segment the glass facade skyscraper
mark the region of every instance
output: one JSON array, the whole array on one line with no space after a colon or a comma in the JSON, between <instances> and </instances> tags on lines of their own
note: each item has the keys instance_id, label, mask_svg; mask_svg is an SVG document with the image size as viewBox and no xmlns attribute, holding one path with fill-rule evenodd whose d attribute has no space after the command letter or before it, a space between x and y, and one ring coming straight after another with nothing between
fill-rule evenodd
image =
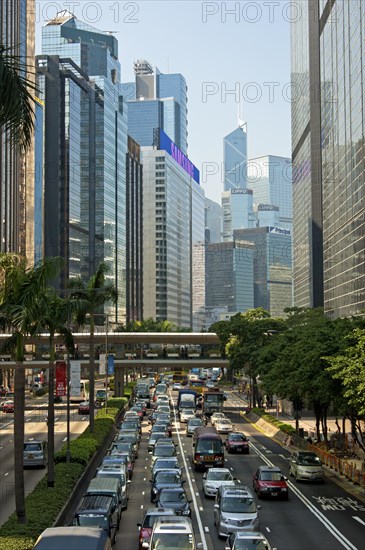
<instances>
[{"instance_id":1,"label":"glass facade skyscraper","mask_svg":"<svg viewBox=\"0 0 365 550\"><path fill-rule=\"evenodd\" d=\"M247 185L247 134L245 126L240 126L231 133L224 137L224 191L229 191L232 189L246 189Z\"/></svg>"},{"instance_id":2,"label":"glass facade skyscraper","mask_svg":"<svg viewBox=\"0 0 365 550\"><path fill-rule=\"evenodd\" d=\"M152 146L154 142L154 130L159 127L170 137L183 153L187 154L187 87L185 79L181 74L162 74L157 67L152 68L148 62L143 60L135 63L135 82L122 84L123 90L129 107L128 122L128 134L142 146Z\"/></svg>"},{"instance_id":3,"label":"glass facade skyscraper","mask_svg":"<svg viewBox=\"0 0 365 550\"><path fill-rule=\"evenodd\" d=\"M118 59L117 41L114 37L81 22L70 13L66 11L60 13L43 27L42 46L48 66L54 66L54 76L48 72L43 78L54 77L59 87L60 105L48 105L46 95L45 131L49 138L45 143L49 155L60 169L58 174L45 174L45 228L46 254L51 256L53 247L57 252L64 250L67 261L65 277L82 274L90 277L102 261L108 266L107 280L114 284L118 291L118 303L108 313L122 323L126 317L126 180L127 136L127 107L121 94L120 79L121 68ZM59 195L52 195L52 179L59 190ZM61 225L56 229L52 226L58 218ZM59 214L56 205L56 200L61 201ZM64 155L67 163L60 163ZM52 166L46 159L45 167ZM48 79L49 94L52 85ZM60 232L52 237L55 231Z\"/></svg>"},{"instance_id":4,"label":"glass facade skyscraper","mask_svg":"<svg viewBox=\"0 0 365 550\"><path fill-rule=\"evenodd\" d=\"M365 17L365 5L362 0L340 1L311 0L302 10L303 17L292 25L292 80L301 86L299 100L292 103L293 134L293 171L294 175L293 198L294 230L294 306L324 305L325 311L333 317L363 314L365 305L364 210L365 164L365 121L363 116L365 107L365 44L364 39Z\"/></svg>"}]
</instances>

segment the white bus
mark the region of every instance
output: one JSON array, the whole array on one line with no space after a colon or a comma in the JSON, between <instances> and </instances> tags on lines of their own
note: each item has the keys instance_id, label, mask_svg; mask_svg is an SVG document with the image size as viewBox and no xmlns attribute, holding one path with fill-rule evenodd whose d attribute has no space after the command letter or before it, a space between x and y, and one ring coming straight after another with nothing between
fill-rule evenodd
<instances>
[{"instance_id":1,"label":"white bus","mask_svg":"<svg viewBox=\"0 0 365 550\"><path fill-rule=\"evenodd\" d=\"M79 395L71 395L70 398L70 402L78 403L89 399L89 380L85 379L81 379L80 382L80 390Z\"/></svg>"}]
</instances>

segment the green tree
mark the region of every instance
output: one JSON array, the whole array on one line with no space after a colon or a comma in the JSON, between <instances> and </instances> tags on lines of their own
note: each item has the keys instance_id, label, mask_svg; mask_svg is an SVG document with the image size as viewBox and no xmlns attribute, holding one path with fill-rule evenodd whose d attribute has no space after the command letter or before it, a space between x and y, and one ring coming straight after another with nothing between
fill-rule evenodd
<instances>
[{"instance_id":1,"label":"green tree","mask_svg":"<svg viewBox=\"0 0 365 550\"><path fill-rule=\"evenodd\" d=\"M101 263L98 268L95 274L87 280L81 277L74 278L69 280L69 289L73 291L70 298L78 300L79 304L76 319L77 324L81 326L87 324L87 315L89 315L90 337L90 343L89 349L90 359L89 382L90 424L90 432L94 433L95 399L95 359L94 340L95 318L101 307L108 302L116 303L118 294L113 284L106 282L106 276L108 269L105 263Z\"/></svg>"},{"instance_id":2,"label":"green tree","mask_svg":"<svg viewBox=\"0 0 365 550\"><path fill-rule=\"evenodd\" d=\"M14 467L16 511L19 523L26 523L24 484L23 456L24 434L25 387L24 350L25 339L29 335L34 335L40 332L42 328L40 321L42 314L42 297L48 286L49 281L54 277L60 268L60 259L56 258L49 260L45 260L33 268L26 268L26 259L14 254L0 254L0 328L4 331L12 334L4 345L5 349L15 349L16 362L14 380L15 407L14 412Z\"/></svg>"},{"instance_id":3,"label":"green tree","mask_svg":"<svg viewBox=\"0 0 365 550\"><path fill-rule=\"evenodd\" d=\"M0 45L0 128L8 136L10 141L24 150L30 145L34 124L33 108L34 98L32 94L36 89L34 85L23 75L28 68L21 60L20 56L14 55L11 48L7 48L3 45Z\"/></svg>"},{"instance_id":4,"label":"green tree","mask_svg":"<svg viewBox=\"0 0 365 550\"><path fill-rule=\"evenodd\" d=\"M49 347L50 351L49 364L49 381L48 404L48 460L47 481L48 487L54 487L54 425L55 415L54 406L54 393L55 363L56 353L55 336L58 332L70 353L74 351L74 343L72 333L68 326L68 323L72 316L77 310L77 301L58 296L53 290L50 290L42 295L42 316L40 320L41 326L49 331Z\"/></svg>"}]
</instances>

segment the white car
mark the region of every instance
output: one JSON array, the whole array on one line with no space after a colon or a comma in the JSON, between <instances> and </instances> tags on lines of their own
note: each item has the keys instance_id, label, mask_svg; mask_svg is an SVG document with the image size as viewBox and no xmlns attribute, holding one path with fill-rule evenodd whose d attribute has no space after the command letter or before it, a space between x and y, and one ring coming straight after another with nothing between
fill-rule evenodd
<instances>
[{"instance_id":1,"label":"white car","mask_svg":"<svg viewBox=\"0 0 365 550\"><path fill-rule=\"evenodd\" d=\"M196 414L194 410L192 409L182 409L180 412L180 422L188 422L191 418L195 418Z\"/></svg>"},{"instance_id":2,"label":"white car","mask_svg":"<svg viewBox=\"0 0 365 550\"><path fill-rule=\"evenodd\" d=\"M211 423L213 427L218 419L226 418L225 414L221 412L216 412L212 414L211 419Z\"/></svg>"},{"instance_id":3,"label":"white car","mask_svg":"<svg viewBox=\"0 0 365 550\"><path fill-rule=\"evenodd\" d=\"M215 427L219 434L220 433L228 433L232 431L233 431L234 426L231 421L227 418L220 418L222 419L218 419L215 423Z\"/></svg>"},{"instance_id":4,"label":"white car","mask_svg":"<svg viewBox=\"0 0 365 550\"><path fill-rule=\"evenodd\" d=\"M227 468L210 468L203 474L203 490L206 497L215 497L219 488L224 485L225 486L234 486L240 482L235 479L232 475L231 471Z\"/></svg>"}]
</instances>

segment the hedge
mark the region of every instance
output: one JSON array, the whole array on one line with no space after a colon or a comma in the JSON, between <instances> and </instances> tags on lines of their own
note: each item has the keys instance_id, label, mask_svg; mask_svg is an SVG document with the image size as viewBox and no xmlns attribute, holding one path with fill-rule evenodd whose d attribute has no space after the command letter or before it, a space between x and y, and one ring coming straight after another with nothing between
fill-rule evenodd
<instances>
[{"instance_id":1,"label":"hedge","mask_svg":"<svg viewBox=\"0 0 365 550\"><path fill-rule=\"evenodd\" d=\"M289 435L296 433L295 428L289 424L286 423L269 414L265 412L265 409L261 408L253 408L252 411L255 414L260 417L267 422L275 426L281 431L288 434Z\"/></svg>"},{"instance_id":2,"label":"hedge","mask_svg":"<svg viewBox=\"0 0 365 550\"><path fill-rule=\"evenodd\" d=\"M76 484L84 472L86 466L98 448L103 445L111 430L116 418L120 411L127 403L126 397L109 399L107 409L101 409L97 411L94 427L94 433L90 433L89 426L77 439L70 441L71 464L66 464L66 457L67 443L55 455L55 487L47 487L47 475L43 478L26 498L25 502L27 522L24 526L19 523L15 512L9 518L0 528L0 550L32 550L36 540L44 529L53 525L57 517L69 498Z\"/></svg>"}]
</instances>

